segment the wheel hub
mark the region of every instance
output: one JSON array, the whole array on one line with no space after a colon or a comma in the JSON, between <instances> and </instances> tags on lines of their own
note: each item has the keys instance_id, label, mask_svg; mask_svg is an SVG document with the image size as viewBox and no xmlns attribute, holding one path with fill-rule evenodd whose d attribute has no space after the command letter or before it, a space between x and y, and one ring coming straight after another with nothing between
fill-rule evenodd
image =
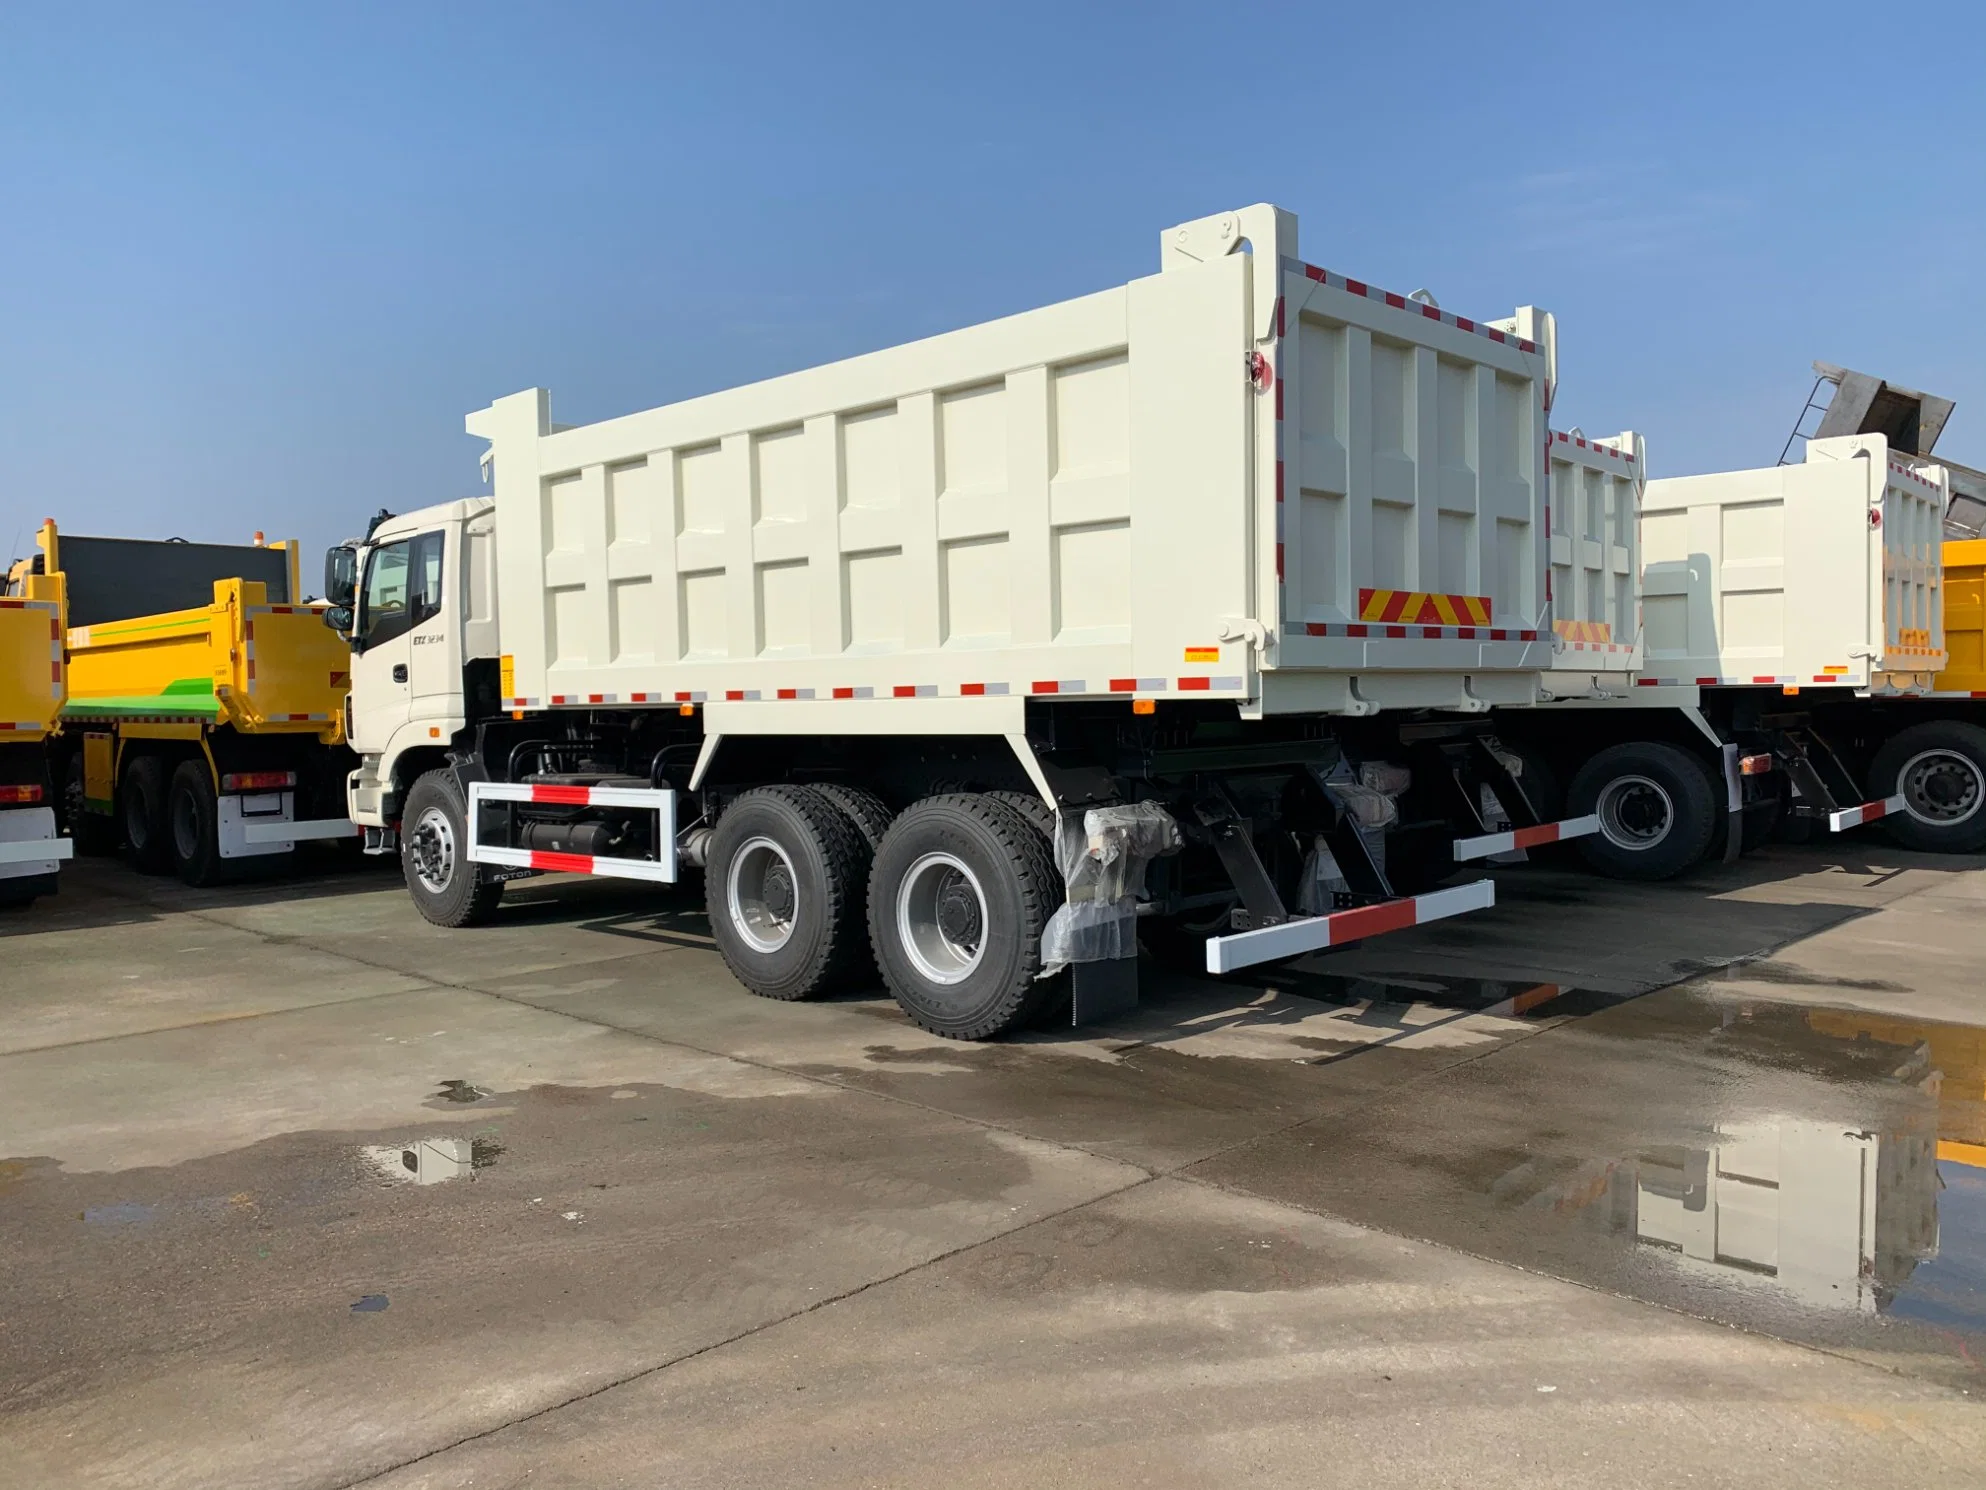
<instances>
[{"instance_id":1,"label":"wheel hub","mask_svg":"<svg viewBox=\"0 0 1986 1490\"><path fill-rule=\"evenodd\" d=\"M1605 786L1596 805L1603 836L1617 847L1637 851L1652 848L1667 836L1675 819L1674 806L1667 792L1651 778L1639 775L1617 777Z\"/></svg>"},{"instance_id":2,"label":"wheel hub","mask_svg":"<svg viewBox=\"0 0 1986 1490\"><path fill-rule=\"evenodd\" d=\"M1944 750L1929 750L1909 759L1898 776L1908 812L1919 820L1937 826L1950 826L1965 822L1979 812L1986 797L1986 783L1977 764L1962 755Z\"/></svg>"},{"instance_id":3,"label":"wheel hub","mask_svg":"<svg viewBox=\"0 0 1986 1490\"><path fill-rule=\"evenodd\" d=\"M961 877L952 876L939 893L937 911L938 926L948 941L971 947L979 942L982 924L979 903L970 883Z\"/></svg>"},{"instance_id":4,"label":"wheel hub","mask_svg":"<svg viewBox=\"0 0 1986 1490\"><path fill-rule=\"evenodd\" d=\"M971 868L954 854L942 851L926 854L913 863L900 881L895 898L898 942L919 975L933 983L950 985L966 981L979 966L984 956L987 915L983 889Z\"/></svg>"},{"instance_id":5,"label":"wheel hub","mask_svg":"<svg viewBox=\"0 0 1986 1490\"><path fill-rule=\"evenodd\" d=\"M417 880L428 893L439 895L446 893L452 879L455 860L454 829L440 808L430 807L424 811L406 841L408 854Z\"/></svg>"},{"instance_id":6,"label":"wheel hub","mask_svg":"<svg viewBox=\"0 0 1986 1490\"><path fill-rule=\"evenodd\" d=\"M783 948L793 935L800 908L797 878L787 851L770 837L756 836L743 843L732 858L727 874L725 909L734 931L755 953L772 954Z\"/></svg>"}]
</instances>

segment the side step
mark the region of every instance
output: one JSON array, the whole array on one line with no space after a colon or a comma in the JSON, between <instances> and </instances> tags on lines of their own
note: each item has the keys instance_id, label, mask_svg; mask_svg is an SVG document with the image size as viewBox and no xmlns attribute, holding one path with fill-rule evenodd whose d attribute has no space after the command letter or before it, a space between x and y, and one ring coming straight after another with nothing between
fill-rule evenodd
<instances>
[{"instance_id":1,"label":"side step","mask_svg":"<svg viewBox=\"0 0 1986 1490\"><path fill-rule=\"evenodd\" d=\"M1830 813L1828 819L1830 832L1839 832L1878 820L1889 815L1903 812L1905 808L1904 797L1900 794Z\"/></svg>"},{"instance_id":2,"label":"side step","mask_svg":"<svg viewBox=\"0 0 1986 1490\"><path fill-rule=\"evenodd\" d=\"M1418 896L1290 921L1273 926L1207 939L1206 964L1209 974L1225 974L1252 965L1285 958L1493 906L1495 902L1494 882L1484 879Z\"/></svg>"},{"instance_id":3,"label":"side step","mask_svg":"<svg viewBox=\"0 0 1986 1490\"><path fill-rule=\"evenodd\" d=\"M637 879L672 884L677 881L675 790L663 788L599 787L473 782L469 783L467 860L504 867ZM567 806L591 806L654 811L657 815L656 845L661 856L657 859L629 859L512 847L481 842L479 830L483 806L500 802L534 802Z\"/></svg>"},{"instance_id":4,"label":"side step","mask_svg":"<svg viewBox=\"0 0 1986 1490\"><path fill-rule=\"evenodd\" d=\"M1599 820L1595 814L1557 822L1455 840L1452 849L1452 857L1457 863L1590 835L1599 831Z\"/></svg>"}]
</instances>

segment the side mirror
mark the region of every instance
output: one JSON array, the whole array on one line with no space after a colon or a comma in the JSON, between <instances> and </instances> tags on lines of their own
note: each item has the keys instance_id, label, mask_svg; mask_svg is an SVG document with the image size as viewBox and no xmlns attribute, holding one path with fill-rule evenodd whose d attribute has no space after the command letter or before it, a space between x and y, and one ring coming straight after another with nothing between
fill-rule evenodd
<instances>
[{"instance_id":1,"label":"side mirror","mask_svg":"<svg viewBox=\"0 0 1986 1490\"><path fill-rule=\"evenodd\" d=\"M350 545L341 545L329 549L326 554L324 573L324 595L334 608L350 608L355 600L358 566L356 550Z\"/></svg>"},{"instance_id":2,"label":"side mirror","mask_svg":"<svg viewBox=\"0 0 1986 1490\"><path fill-rule=\"evenodd\" d=\"M354 622L354 611L348 606L334 606L323 612L323 623L340 635L349 638L352 633Z\"/></svg>"}]
</instances>

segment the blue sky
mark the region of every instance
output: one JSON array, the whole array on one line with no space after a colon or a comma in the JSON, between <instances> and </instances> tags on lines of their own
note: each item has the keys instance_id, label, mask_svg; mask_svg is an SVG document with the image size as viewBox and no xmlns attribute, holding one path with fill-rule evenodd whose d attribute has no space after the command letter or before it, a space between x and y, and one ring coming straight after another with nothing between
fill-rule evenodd
<instances>
[{"instance_id":1,"label":"blue sky","mask_svg":"<svg viewBox=\"0 0 1986 1490\"><path fill-rule=\"evenodd\" d=\"M1393 289L1433 288L1444 307L1484 319L1535 302L1560 317L1560 426L1645 432L1656 475L1771 464L1823 357L1957 398L1947 453L1986 466L1986 136L1977 101L1986 7L1921 3L1893 16L1864 6L878 5L8 5L0 25L0 542L51 513L73 531L241 540L257 527L321 550L382 504L398 511L477 490L476 443L461 432L464 412L521 387L547 385L563 423L609 416L998 316L1154 271L1165 225L1266 198L1299 214L1306 258Z\"/></svg>"}]
</instances>

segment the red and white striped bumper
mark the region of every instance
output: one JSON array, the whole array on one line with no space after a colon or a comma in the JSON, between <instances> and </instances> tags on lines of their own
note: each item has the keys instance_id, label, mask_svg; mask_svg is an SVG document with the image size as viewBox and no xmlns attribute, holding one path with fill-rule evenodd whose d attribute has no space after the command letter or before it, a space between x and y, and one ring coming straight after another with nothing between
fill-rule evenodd
<instances>
[{"instance_id":1,"label":"red and white striped bumper","mask_svg":"<svg viewBox=\"0 0 1986 1490\"><path fill-rule=\"evenodd\" d=\"M635 879L661 883L677 882L675 791L662 788L556 786L471 782L470 787L468 860L503 867ZM656 842L660 856L654 860L637 860L529 849L482 843L479 831L482 805L501 802L531 802L569 806L586 806L649 810L657 814Z\"/></svg>"},{"instance_id":2,"label":"red and white striped bumper","mask_svg":"<svg viewBox=\"0 0 1986 1490\"><path fill-rule=\"evenodd\" d=\"M1260 963L1285 958L1493 906L1495 902L1494 883L1486 879L1418 896L1297 920L1270 927L1207 939L1206 964L1209 974L1222 974Z\"/></svg>"},{"instance_id":3,"label":"red and white striped bumper","mask_svg":"<svg viewBox=\"0 0 1986 1490\"><path fill-rule=\"evenodd\" d=\"M1590 835L1600 830L1597 816L1589 815L1563 821L1457 840L1453 843L1452 856L1456 862L1462 862Z\"/></svg>"},{"instance_id":4,"label":"red and white striped bumper","mask_svg":"<svg viewBox=\"0 0 1986 1490\"><path fill-rule=\"evenodd\" d=\"M1829 815L1829 827L1831 832L1841 832L1904 810L1904 798L1901 794L1834 812Z\"/></svg>"}]
</instances>

